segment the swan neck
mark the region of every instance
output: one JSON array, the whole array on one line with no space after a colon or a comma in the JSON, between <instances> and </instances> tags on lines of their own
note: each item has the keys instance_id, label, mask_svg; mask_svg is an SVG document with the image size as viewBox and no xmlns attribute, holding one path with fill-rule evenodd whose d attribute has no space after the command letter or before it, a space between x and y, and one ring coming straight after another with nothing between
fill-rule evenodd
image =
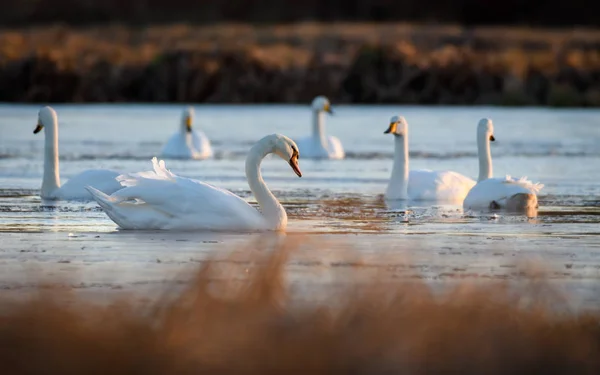
<instances>
[{"instance_id":1,"label":"swan neck","mask_svg":"<svg viewBox=\"0 0 600 375\"><path fill-rule=\"evenodd\" d=\"M320 144L322 148L327 148L326 136L325 131L325 112L317 110L313 110L313 139Z\"/></svg>"},{"instance_id":2,"label":"swan neck","mask_svg":"<svg viewBox=\"0 0 600 375\"><path fill-rule=\"evenodd\" d=\"M492 162L489 137L485 134L482 134L478 136L478 147L479 169L479 174L478 181L482 181L492 177L493 175Z\"/></svg>"},{"instance_id":3,"label":"swan neck","mask_svg":"<svg viewBox=\"0 0 600 375\"><path fill-rule=\"evenodd\" d=\"M44 164L44 171L41 192L41 197L50 197L54 191L60 187L59 165L58 142L58 121L55 117L50 125L44 127L45 139Z\"/></svg>"},{"instance_id":4,"label":"swan neck","mask_svg":"<svg viewBox=\"0 0 600 375\"><path fill-rule=\"evenodd\" d=\"M395 147L393 164L391 176L386 195L390 199L408 199L409 162L408 139L408 134L407 132L402 136L394 136Z\"/></svg>"},{"instance_id":5,"label":"swan neck","mask_svg":"<svg viewBox=\"0 0 600 375\"><path fill-rule=\"evenodd\" d=\"M186 121L185 117L183 117L180 122L180 133L185 135L187 132L187 128Z\"/></svg>"},{"instance_id":6,"label":"swan neck","mask_svg":"<svg viewBox=\"0 0 600 375\"><path fill-rule=\"evenodd\" d=\"M262 161L266 155L272 152L264 142L259 142L251 149L246 160L245 169L246 175L251 192L255 197L264 217L268 224L270 229L276 230L284 228L287 224L287 215L285 210L268 188L261 175L260 166Z\"/></svg>"},{"instance_id":7,"label":"swan neck","mask_svg":"<svg viewBox=\"0 0 600 375\"><path fill-rule=\"evenodd\" d=\"M193 138L192 133L188 133L188 132L184 130L185 132L182 134L184 138L184 142L187 148L191 150L195 149L194 148Z\"/></svg>"}]
</instances>

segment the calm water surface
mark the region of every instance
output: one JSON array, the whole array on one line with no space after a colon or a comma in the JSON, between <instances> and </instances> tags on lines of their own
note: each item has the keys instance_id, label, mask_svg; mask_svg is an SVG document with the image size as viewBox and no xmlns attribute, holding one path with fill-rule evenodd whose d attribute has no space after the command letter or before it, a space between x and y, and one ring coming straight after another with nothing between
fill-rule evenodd
<instances>
[{"instance_id":1,"label":"calm water surface","mask_svg":"<svg viewBox=\"0 0 600 375\"><path fill-rule=\"evenodd\" d=\"M287 208L290 218L288 234L309 233L323 239L344 238L365 255L378 253L383 246L391 253L403 251L429 267L437 264L442 266L427 277L438 278L449 269L459 269L453 273L510 276L512 271L500 266L520 254L538 257L564 268L562 278L596 280L600 272L600 110L515 109L483 107L338 106L335 115L327 118L327 132L341 139L347 154L347 159L336 161L313 161L300 159L303 178L297 178L287 164L275 157L263 161L263 175L268 185ZM194 255L214 253L214 242L229 244L246 239L244 235L127 233L116 231L116 225L93 203L63 202L53 203L41 202L38 195L43 171L43 133L32 135L40 106L20 105L0 105L0 235L3 245L0 261L16 270L21 264L33 261L55 263L68 258L70 268L77 264L103 264L109 268L119 264L145 264L155 261L157 256L149 250L155 240L161 243L155 250L167 257L190 260ZM540 196L539 217L532 219L499 215L471 215L458 206L398 206L386 204L382 198L392 167L393 137L383 134L391 115L405 115L410 127L410 168L449 169L476 178L478 171L475 136L478 119L489 116L494 122L496 142L492 143L494 175L526 176L545 185ZM149 170L152 156L158 155L169 136L177 131L182 105L55 105L59 117L60 171L62 181L88 168L107 168L125 172ZM229 189L253 202L244 174L245 153L262 136L276 132L295 138L310 134L310 114L308 106L220 106L196 105L195 127L202 129L212 141L216 155L215 159L200 161L166 160L167 168L180 175L195 178ZM168 254L164 253L165 242L172 244Z\"/></svg>"}]
</instances>

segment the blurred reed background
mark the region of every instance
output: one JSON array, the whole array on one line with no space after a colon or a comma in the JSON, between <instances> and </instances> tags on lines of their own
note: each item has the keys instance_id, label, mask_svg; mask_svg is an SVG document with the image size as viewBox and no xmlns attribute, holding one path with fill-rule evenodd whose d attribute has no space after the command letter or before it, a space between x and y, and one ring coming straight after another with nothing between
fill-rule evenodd
<instances>
[{"instance_id":1,"label":"blurred reed background","mask_svg":"<svg viewBox=\"0 0 600 375\"><path fill-rule=\"evenodd\" d=\"M154 374L239 373L266 374L300 370L313 374L434 374L449 373L472 374L567 374L596 374L600 369L600 315L596 312L570 310L568 300L539 272L527 267L521 269L524 277L518 281L465 281L435 289L421 279L367 279L354 283L332 281L314 288L320 298L307 298L306 289L296 288L286 279L285 267L306 241L283 241L273 247L260 240L232 251L223 259L205 262L190 280L162 290L163 296L143 301L131 295L109 303L97 303L51 285L50 279L35 292L17 299L2 298L0 308L0 357L3 371L8 374L59 374Z\"/></svg>"},{"instance_id":2,"label":"blurred reed background","mask_svg":"<svg viewBox=\"0 0 600 375\"><path fill-rule=\"evenodd\" d=\"M465 0L450 3L439 1L306 1L300 2L267 0L208 2L142 0L130 1L29 0L15 3L0 15L0 102L195 102L226 103L306 103L320 93L337 103L483 104L506 105L538 105L579 107L600 105L600 32L597 19L587 9L591 2L582 0L565 3L556 1L492 2Z\"/></svg>"}]
</instances>

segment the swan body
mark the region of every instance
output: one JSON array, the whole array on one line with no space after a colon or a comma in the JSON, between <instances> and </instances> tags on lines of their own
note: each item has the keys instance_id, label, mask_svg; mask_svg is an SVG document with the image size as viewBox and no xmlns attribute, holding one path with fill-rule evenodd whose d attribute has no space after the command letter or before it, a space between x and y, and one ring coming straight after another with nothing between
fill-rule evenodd
<instances>
[{"instance_id":1,"label":"swan body","mask_svg":"<svg viewBox=\"0 0 600 375\"><path fill-rule=\"evenodd\" d=\"M297 141L298 145L303 151L303 158L320 159L344 159L345 153L341 142L337 137L331 136L327 136L325 130L325 117L326 113L333 114L329 100L326 97L318 96L313 101L311 106L313 118L312 135Z\"/></svg>"},{"instance_id":2,"label":"swan body","mask_svg":"<svg viewBox=\"0 0 600 375\"><path fill-rule=\"evenodd\" d=\"M238 196L228 191L200 181L178 176L166 169L164 161L153 158L153 171L121 175L117 179L126 187L109 196L92 187L87 188L109 217L123 229L245 231L284 230L287 224L287 215L283 207L268 189L260 173L260 163L267 154L274 153L287 161L300 178L301 173L297 163L299 155L298 148L294 142L283 135L273 134L263 138L252 147L246 159L246 174L250 188L262 211L261 213Z\"/></svg>"},{"instance_id":3,"label":"swan body","mask_svg":"<svg viewBox=\"0 0 600 375\"><path fill-rule=\"evenodd\" d=\"M419 170L413 170L409 171L408 195L409 199L418 200L452 202L461 202L475 184L474 180L454 171L435 171L423 169Z\"/></svg>"},{"instance_id":4,"label":"swan body","mask_svg":"<svg viewBox=\"0 0 600 375\"><path fill-rule=\"evenodd\" d=\"M404 117L394 116L390 119L390 124L384 134L394 134L395 142L395 152L392 172L385 196L389 200L416 200L439 201L451 203L461 203L476 182L469 178L456 172L450 171L409 170L408 135L408 125Z\"/></svg>"},{"instance_id":5,"label":"swan body","mask_svg":"<svg viewBox=\"0 0 600 375\"><path fill-rule=\"evenodd\" d=\"M518 179L507 176L503 178L489 178L477 183L468 194L464 201L463 205L465 209L478 210L489 210L502 209L517 212L538 208L537 194L543 188L542 184L531 182L525 177Z\"/></svg>"},{"instance_id":6,"label":"swan body","mask_svg":"<svg viewBox=\"0 0 600 375\"><path fill-rule=\"evenodd\" d=\"M493 210L498 209L516 212L527 212L538 207L537 195L545 185L538 183L534 183L530 181L525 177L517 179L507 176L503 178L493 178L491 153L490 148L490 141L495 141L493 124L490 119L485 118L478 121L477 138L479 162L479 176L477 184L470 190L463 203L464 210Z\"/></svg>"},{"instance_id":7,"label":"swan body","mask_svg":"<svg viewBox=\"0 0 600 375\"><path fill-rule=\"evenodd\" d=\"M38 114L38 123L34 131L35 135L43 129L45 134L44 171L40 197L43 199L52 200L93 200L92 195L84 188L88 185L109 194L114 192L124 187L115 178L120 174L115 171L103 169L99 169L87 170L71 178L63 185L61 186L59 168L58 139L58 120L57 115L54 109L50 107L43 107Z\"/></svg>"},{"instance_id":8,"label":"swan body","mask_svg":"<svg viewBox=\"0 0 600 375\"><path fill-rule=\"evenodd\" d=\"M193 108L189 107L183 113L181 119L180 127L179 131L172 135L162 150L161 156L166 158L181 159L194 159L199 160L212 157L213 153L210 141L206 135L202 131L192 128L194 113Z\"/></svg>"}]
</instances>

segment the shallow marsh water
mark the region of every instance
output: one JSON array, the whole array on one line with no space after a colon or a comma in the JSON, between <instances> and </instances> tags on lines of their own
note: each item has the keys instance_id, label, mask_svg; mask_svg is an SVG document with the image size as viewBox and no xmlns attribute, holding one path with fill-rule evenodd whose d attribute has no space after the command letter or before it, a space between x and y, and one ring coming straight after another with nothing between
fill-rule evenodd
<instances>
[{"instance_id":1,"label":"shallow marsh water","mask_svg":"<svg viewBox=\"0 0 600 375\"><path fill-rule=\"evenodd\" d=\"M225 256L228 249L247 246L249 240L290 238L306 241L290 263L290 277L295 283L310 284L329 280L332 274L356 276L361 273L444 281L468 278L487 279L513 279L521 275L517 263L529 259L548 265L551 279L568 286L586 301L596 305L600 282L600 110L557 110L530 108L371 106L336 106L336 114L327 118L327 132L340 138L346 151L347 159L336 161L312 161L299 158L304 177L298 179L285 162L272 157L263 162L263 177L289 212L287 235L140 232L120 231L94 202L42 202L38 197L43 169L43 134L33 135L39 106L0 104L0 288L17 292L31 285L32 275L70 277L79 288L104 291L130 289L149 290L173 277L173 273L195 266L204 258ZM405 115L410 127L410 168L450 169L475 178L477 174L475 131L479 118L488 116L494 121L496 142L492 144L494 175L524 176L544 184L537 218L464 212L460 206L433 206L422 203L403 205L384 201L382 197L392 167L393 137L383 134L391 115ZM182 105L55 105L59 117L60 169L62 181L88 168L109 168L125 172L149 170L151 157L158 155L164 142L177 130ZM295 138L310 134L310 114L307 106L196 106L195 126L202 129L212 140L216 156L213 160L197 161L166 160L167 168L180 175L196 178L231 190L253 202L244 175L245 151L262 136L276 132Z\"/></svg>"}]
</instances>

